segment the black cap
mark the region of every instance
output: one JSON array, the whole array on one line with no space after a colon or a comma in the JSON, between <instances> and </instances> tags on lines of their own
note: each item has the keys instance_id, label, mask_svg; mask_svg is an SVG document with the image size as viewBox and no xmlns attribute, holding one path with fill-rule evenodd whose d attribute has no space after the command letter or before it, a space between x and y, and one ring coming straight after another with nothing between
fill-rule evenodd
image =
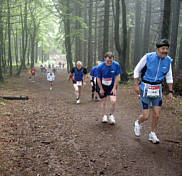
<instances>
[{"instance_id":1,"label":"black cap","mask_svg":"<svg viewBox=\"0 0 182 176\"><path fill-rule=\"evenodd\" d=\"M159 48L164 46L168 46L169 47L170 46L168 40L166 39L162 39L156 43L156 47Z\"/></svg>"}]
</instances>

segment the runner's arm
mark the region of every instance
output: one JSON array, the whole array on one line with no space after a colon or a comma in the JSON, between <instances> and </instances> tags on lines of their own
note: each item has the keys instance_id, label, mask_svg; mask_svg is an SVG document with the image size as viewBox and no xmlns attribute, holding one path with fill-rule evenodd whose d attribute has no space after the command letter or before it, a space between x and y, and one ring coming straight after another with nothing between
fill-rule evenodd
<instances>
[{"instance_id":1,"label":"runner's arm","mask_svg":"<svg viewBox=\"0 0 182 176\"><path fill-rule=\"evenodd\" d=\"M134 70L134 79L137 78L139 78L141 71L146 64L147 59L147 55L144 55L136 66Z\"/></svg>"},{"instance_id":2,"label":"runner's arm","mask_svg":"<svg viewBox=\"0 0 182 176\"><path fill-rule=\"evenodd\" d=\"M169 101L172 102L173 96L173 81L172 70L171 65L170 63L170 68L168 73L166 75L166 83L168 84L169 94Z\"/></svg>"},{"instance_id":3,"label":"runner's arm","mask_svg":"<svg viewBox=\"0 0 182 176\"><path fill-rule=\"evenodd\" d=\"M121 75L117 75L115 78L115 80L114 84L113 89L116 89L119 81L119 76Z\"/></svg>"},{"instance_id":4,"label":"runner's arm","mask_svg":"<svg viewBox=\"0 0 182 176\"><path fill-rule=\"evenodd\" d=\"M102 89L103 91L103 89L100 78L98 76L97 78L97 83L101 91Z\"/></svg>"},{"instance_id":5,"label":"runner's arm","mask_svg":"<svg viewBox=\"0 0 182 176\"><path fill-rule=\"evenodd\" d=\"M73 67L69 75L69 79L68 80L72 79L74 71L75 71L75 67Z\"/></svg>"},{"instance_id":6,"label":"runner's arm","mask_svg":"<svg viewBox=\"0 0 182 176\"><path fill-rule=\"evenodd\" d=\"M139 78L141 71L144 67L146 64L147 59L147 55L144 55L136 66L134 70L134 80L135 90L138 95L140 94L139 82Z\"/></svg>"}]
</instances>

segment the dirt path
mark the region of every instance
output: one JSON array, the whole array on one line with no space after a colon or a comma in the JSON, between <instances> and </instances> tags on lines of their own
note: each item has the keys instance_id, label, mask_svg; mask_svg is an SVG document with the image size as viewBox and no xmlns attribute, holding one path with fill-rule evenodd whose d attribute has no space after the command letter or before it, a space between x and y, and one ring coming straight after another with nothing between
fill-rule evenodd
<instances>
[{"instance_id":1,"label":"dirt path","mask_svg":"<svg viewBox=\"0 0 182 176\"><path fill-rule=\"evenodd\" d=\"M181 114L175 114L173 105L164 104L158 130L158 132L161 142L158 146L148 142L148 134L150 131L150 120L145 123L142 132L141 138L136 138L133 133L133 125L135 120L140 113L139 102L130 86L119 86L118 99L115 116L117 122L115 126L101 123L100 102L91 102L90 88L88 84L83 90L80 105L76 105L72 85L67 79L66 72L57 74L53 91L49 91L47 81L38 77L36 82L33 83L24 78L11 80L11 87L7 88L1 88L1 93L22 94L27 95L31 98L27 101L2 101L7 104L0 108L1 111L0 116L0 176L97 176L101 175L110 176L182 176L182 146L174 143L168 142L166 140L182 141L182 133L181 129L182 125L177 119Z\"/></svg>"}]
</instances>

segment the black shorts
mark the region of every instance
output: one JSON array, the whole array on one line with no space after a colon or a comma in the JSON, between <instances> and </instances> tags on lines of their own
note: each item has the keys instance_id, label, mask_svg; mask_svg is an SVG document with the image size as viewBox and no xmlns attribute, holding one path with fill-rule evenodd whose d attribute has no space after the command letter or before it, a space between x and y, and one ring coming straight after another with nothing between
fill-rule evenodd
<instances>
[{"instance_id":1,"label":"black shorts","mask_svg":"<svg viewBox=\"0 0 182 176\"><path fill-rule=\"evenodd\" d=\"M108 96L113 96L113 93L111 92L113 88L113 85L109 86L106 86L102 85L103 88L105 93L103 94L105 95L101 95L100 93L100 89L97 85L97 92L99 96L101 99Z\"/></svg>"}]
</instances>

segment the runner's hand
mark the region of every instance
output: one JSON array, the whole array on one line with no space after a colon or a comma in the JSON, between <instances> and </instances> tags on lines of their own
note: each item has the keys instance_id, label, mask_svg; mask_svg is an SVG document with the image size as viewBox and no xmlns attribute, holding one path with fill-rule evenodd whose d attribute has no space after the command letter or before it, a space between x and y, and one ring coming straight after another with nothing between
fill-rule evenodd
<instances>
[{"instance_id":1,"label":"runner's hand","mask_svg":"<svg viewBox=\"0 0 182 176\"><path fill-rule=\"evenodd\" d=\"M86 82L83 82L84 87L86 84Z\"/></svg>"},{"instance_id":2,"label":"runner's hand","mask_svg":"<svg viewBox=\"0 0 182 176\"><path fill-rule=\"evenodd\" d=\"M135 92L138 94L136 95L140 95L140 89L139 85L136 85L135 88Z\"/></svg>"},{"instance_id":3,"label":"runner's hand","mask_svg":"<svg viewBox=\"0 0 182 176\"><path fill-rule=\"evenodd\" d=\"M168 94L169 102L171 103L173 99L173 94L171 93Z\"/></svg>"},{"instance_id":4,"label":"runner's hand","mask_svg":"<svg viewBox=\"0 0 182 176\"><path fill-rule=\"evenodd\" d=\"M103 89L100 89L100 94L103 96L105 92L104 91Z\"/></svg>"},{"instance_id":5,"label":"runner's hand","mask_svg":"<svg viewBox=\"0 0 182 176\"><path fill-rule=\"evenodd\" d=\"M116 95L116 89L114 87L111 92L111 94L112 92L115 97Z\"/></svg>"},{"instance_id":6,"label":"runner's hand","mask_svg":"<svg viewBox=\"0 0 182 176\"><path fill-rule=\"evenodd\" d=\"M90 83L93 88L93 82Z\"/></svg>"}]
</instances>

